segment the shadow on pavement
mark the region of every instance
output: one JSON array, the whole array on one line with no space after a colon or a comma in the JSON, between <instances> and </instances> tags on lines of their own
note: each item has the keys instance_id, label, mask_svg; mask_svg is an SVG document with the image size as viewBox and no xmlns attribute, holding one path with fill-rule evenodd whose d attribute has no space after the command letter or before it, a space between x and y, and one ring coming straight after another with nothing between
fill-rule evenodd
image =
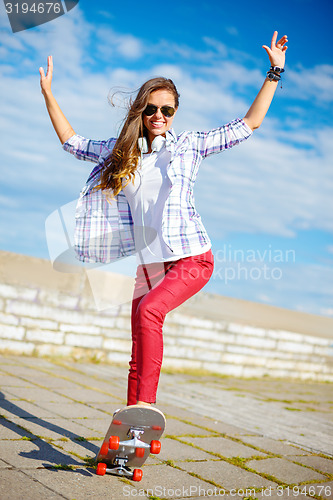
<instances>
[{"instance_id":1,"label":"shadow on pavement","mask_svg":"<svg viewBox=\"0 0 333 500\"><path fill-rule=\"evenodd\" d=\"M47 468L52 468L50 462L59 467L66 470L66 466L82 466L82 461L78 461L70 455L64 453L42 438L32 433L32 432L9 420L7 416L1 415L0 421L2 426L14 432L23 438L26 438L39 448L28 452L21 451L19 454L20 456L34 460L46 460L49 462L42 465ZM97 454L99 447L87 441L83 440L81 436L55 424L44 420L30 413L16 405L11 401L6 400L4 394L0 391L0 407L15 416L27 420L33 420L33 422L43 428L53 431L92 452ZM84 475L92 475L88 470L83 470L74 469Z\"/></svg>"}]
</instances>

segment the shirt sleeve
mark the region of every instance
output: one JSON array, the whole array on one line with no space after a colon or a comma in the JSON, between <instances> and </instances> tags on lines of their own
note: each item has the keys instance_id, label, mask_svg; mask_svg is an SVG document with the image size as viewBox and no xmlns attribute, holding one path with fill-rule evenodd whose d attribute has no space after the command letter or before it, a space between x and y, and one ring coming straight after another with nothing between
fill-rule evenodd
<instances>
[{"instance_id":1,"label":"shirt sleeve","mask_svg":"<svg viewBox=\"0 0 333 500\"><path fill-rule=\"evenodd\" d=\"M215 154L230 148L248 138L252 135L252 129L245 123L243 119L238 118L221 127L205 132L194 132L193 135L194 146L202 156L204 158L212 154Z\"/></svg>"},{"instance_id":2,"label":"shirt sleeve","mask_svg":"<svg viewBox=\"0 0 333 500\"><path fill-rule=\"evenodd\" d=\"M102 160L105 160L111 153L114 145L117 139L109 139L105 141L98 141L87 139L77 134L75 134L62 145L63 149L68 152L74 155L78 159L98 163Z\"/></svg>"}]
</instances>

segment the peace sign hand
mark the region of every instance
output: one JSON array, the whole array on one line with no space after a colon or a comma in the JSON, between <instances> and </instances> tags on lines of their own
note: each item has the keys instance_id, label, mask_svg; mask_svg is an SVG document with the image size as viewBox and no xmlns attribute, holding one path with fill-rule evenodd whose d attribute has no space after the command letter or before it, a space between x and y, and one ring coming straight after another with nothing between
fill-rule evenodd
<instances>
[{"instance_id":1,"label":"peace sign hand","mask_svg":"<svg viewBox=\"0 0 333 500\"><path fill-rule=\"evenodd\" d=\"M288 47L284 44L288 41L287 35L285 35L276 43L278 32L274 31L271 43L271 47L264 45L262 46L266 51L269 57L272 66L277 66L284 69L285 61L285 53Z\"/></svg>"},{"instance_id":2,"label":"peace sign hand","mask_svg":"<svg viewBox=\"0 0 333 500\"><path fill-rule=\"evenodd\" d=\"M43 94L49 92L51 92L51 86L53 71L53 60L52 56L48 56L48 62L47 73L45 77L44 69L40 66L39 70L41 78L40 79L41 91Z\"/></svg>"}]
</instances>

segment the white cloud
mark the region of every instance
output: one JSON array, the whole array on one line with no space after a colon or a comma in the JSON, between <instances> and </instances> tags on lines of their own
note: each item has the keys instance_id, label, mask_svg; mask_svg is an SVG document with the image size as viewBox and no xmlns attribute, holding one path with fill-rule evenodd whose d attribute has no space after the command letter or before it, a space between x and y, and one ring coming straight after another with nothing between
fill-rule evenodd
<instances>
[{"instance_id":1,"label":"white cloud","mask_svg":"<svg viewBox=\"0 0 333 500\"><path fill-rule=\"evenodd\" d=\"M98 56L110 61L111 65L114 56L119 55L127 59L132 60L140 58L143 54L144 51L142 41L130 34L120 34L108 27L104 27L99 29L96 31L97 50Z\"/></svg>"},{"instance_id":2,"label":"white cloud","mask_svg":"<svg viewBox=\"0 0 333 500\"><path fill-rule=\"evenodd\" d=\"M257 302L268 303L286 308L291 308L306 313L332 315L333 288L332 290L333 272L332 267L315 264L304 264L297 262L297 253L295 262L288 263L260 262L232 262L220 263L216 261L213 277L205 288L206 291Z\"/></svg>"},{"instance_id":3,"label":"white cloud","mask_svg":"<svg viewBox=\"0 0 333 500\"><path fill-rule=\"evenodd\" d=\"M324 103L333 101L333 94L332 90L333 86L333 65L323 64L321 65L317 65L312 68L306 68L300 67L295 70L291 69L288 69L288 93L293 96L294 96L301 100L315 99L318 102Z\"/></svg>"},{"instance_id":4,"label":"white cloud","mask_svg":"<svg viewBox=\"0 0 333 500\"><path fill-rule=\"evenodd\" d=\"M333 231L333 222L331 216L333 207L332 200L333 177L331 169L331 143L327 140L333 129L312 130L313 147L294 147L293 132L289 131L289 144L274 137L274 130L267 119L261 130L256 132L247 142L239 145L231 151L227 151L208 160L201 166L200 185L196 186L198 201L210 231L216 238L233 230L254 233L264 233L289 237L294 237L298 229L315 229L329 231ZM299 131L295 131L296 139L299 139Z\"/></svg>"}]
</instances>

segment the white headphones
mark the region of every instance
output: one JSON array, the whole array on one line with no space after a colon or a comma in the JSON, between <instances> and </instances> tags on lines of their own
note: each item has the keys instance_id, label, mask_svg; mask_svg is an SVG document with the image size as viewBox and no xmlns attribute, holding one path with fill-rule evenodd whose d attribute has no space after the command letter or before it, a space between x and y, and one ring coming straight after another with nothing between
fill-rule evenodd
<instances>
[{"instance_id":1,"label":"white headphones","mask_svg":"<svg viewBox=\"0 0 333 500\"><path fill-rule=\"evenodd\" d=\"M166 138L161 135L157 135L154 139L151 145L152 152L157 152L161 150L163 146ZM148 153L148 143L146 137L141 137L138 139L138 143L139 149L140 149L142 154Z\"/></svg>"}]
</instances>

